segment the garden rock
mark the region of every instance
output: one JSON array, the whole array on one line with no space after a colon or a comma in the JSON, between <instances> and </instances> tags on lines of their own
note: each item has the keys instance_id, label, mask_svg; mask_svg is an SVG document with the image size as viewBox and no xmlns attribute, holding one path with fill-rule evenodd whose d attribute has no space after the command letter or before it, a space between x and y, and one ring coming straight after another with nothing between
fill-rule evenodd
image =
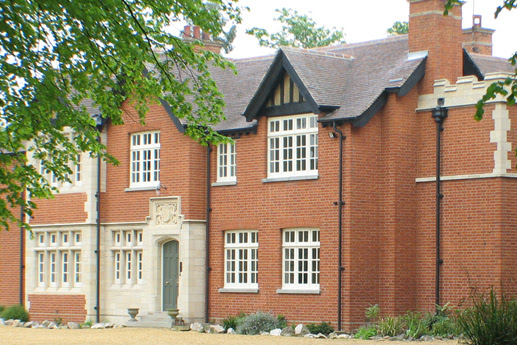
<instances>
[{"instance_id":1,"label":"garden rock","mask_svg":"<svg viewBox=\"0 0 517 345\"><path fill-rule=\"evenodd\" d=\"M46 328L48 328L48 327L51 322L47 320L44 320L41 325Z\"/></svg>"},{"instance_id":2,"label":"garden rock","mask_svg":"<svg viewBox=\"0 0 517 345\"><path fill-rule=\"evenodd\" d=\"M24 324L19 320L12 320L11 323L11 327L19 327Z\"/></svg>"},{"instance_id":3,"label":"garden rock","mask_svg":"<svg viewBox=\"0 0 517 345\"><path fill-rule=\"evenodd\" d=\"M281 336L282 332L282 329L277 329L279 328L275 329L274 329L270 331L270 335L275 336Z\"/></svg>"},{"instance_id":4,"label":"garden rock","mask_svg":"<svg viewBox=\"0 0 517 345\"><path fill-rule=\"evenodd\" d=\"M195 323L194 323L190 325L190 329L193 331L202 332L204 331L204 328L202 324L197 322Z\"/></svg>"},{"instance_id":5,"label":"garden rock","mask_svg":"<svg viewBox=\"0 0 517 345\"><path fill-rule=\"evenodd\" d=\"M0 324L1 326L5 326L6 324L5 325L5 320L2 318L0 318Z\"/></svg>"},{"instance_id":6,"label":"garden rock","mask_svg":"<svg viewBox=\"0 0 517 345\"><path fill-rule=\"evenodd\" d=\"M309 334L310 334L310 332L307 327L302 324L298 324L295 328L295 335L298 336L303 336Z\"/></svg>"},{"instance_id":7,"label":"garden rock","mask_svg":"<svg viewBox=\"0 0 517 345\"><path fill-rule=\"evenodd\" d=\"M50 322L47 327L49 329L57 329L58 327L58 325L54 322Z\"/></svg>"},{"instance_id":8,"label":"garden rock","mask_svg":"<svg viewBox=\"0 0 517 345\"><path fill-rule=\"evenodd\" d=\"M32 328L34 324L34 322L32 321L28 321L30 322L26 322L23 326L23 327L28 328Z\"/></svg>"},{"instance_id":9,"label":"garden rock","mask_svg":"<svg viewBox=\"0 0 517 345\"><path fill-rule=\"evenodd\" d=\"M210 328L210 333L215 333L217 334L224 333L224 327L220 325L211 325Z\"/></svg>"},{"instance_id":10,"label":"garden rock","mask_svg":"<svg viewBox=\"0 0 517 345\"><path fill-rule=\"evenodd\" d=\"M226 332L228 334L236 334L236 332L233 328L229 328Z\"/></svg>"},{"instance_id":11,"label":"garden rock","mask_svg":"<svg viewBox=\"0 0 517 345\"><path fill-rule=\"evenodd\" d=\"M392 337L391 336L389 340L394 341L403 341L405 339L405 335L404 334L400 334L400 335Z\"/></svg>"},{"instance_id":12,"label":"garden rock","mask_svg":"<svg viewBox=\"0 0 517 345\"><path fill-rule=\"evenodd\" d=\"M92 325L91 328L94 329L104 329L104 323L96 323Z\"/></svg>"},{"instance_id":13,"label":"garden rock","mask_svg":"<svg viewBox=\"0 0 517 345\"><path fill-rule=\"evenodd\" d=\"M270 334L271 333L267 332L263 331L265 332L260 332L260 335L263 336L269 336Z\"/></svg>"},{"instance_id":14,"label":"garden rock","mask_svg":"<svg viewBox=\"0 0 517 345\"><path fill-rule=\"evenodd\" d=\"M425 335L421 337L420 340L423 341L433 341L434 339L433 337L428 335Z\"/></svg>"},{"instance_id":15,"label":"garden rock","mask_svg":"<svg viewBox=\"0 0 517 345\"><path fill-rule=\"evenodd\" d=\"M293 327L286 327L282 329L281 335L284 336L293 336L295 333L293 329L291 328Z\"/></svg>"},{"instance_id":16,"label":"garden rock","mask_svg":"<svg viewBox=\"0 0 517 345\"><path fill-rule=\"evenodd\" d=\"M113 328L116 326L112 323L106 323L104 326L104 328L109 329Z\"/></svg>"},{"instance_id":17,"label":"garden rock","mask_svg":"<svg viewBox=\"0 0 517 345\"><path fill-rule=\"evenodd\" d=\"M79 329L79 324L74 322L68 322L68 327L71 329Z\"/></svg>"}]
</instances>

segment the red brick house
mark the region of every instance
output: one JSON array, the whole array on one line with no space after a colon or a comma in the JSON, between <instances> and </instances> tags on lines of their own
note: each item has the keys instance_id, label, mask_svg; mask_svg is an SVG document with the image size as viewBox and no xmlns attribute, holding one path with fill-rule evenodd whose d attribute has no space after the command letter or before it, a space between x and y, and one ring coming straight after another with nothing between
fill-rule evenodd
<instances>
[{"instance_id":1,"label":"red brick house","mask_svg":"<svg viewBox=\"0 0 517 345\"><path fill-rule=\"evenodd\" d=\"M214 69L213 76L225 96L227 119L215 128L234 139L234 143L205 148L183 135L184 126L163 102L152 107L143 128L128 103L124 103L125 126L106 125L101 138L120 161L119 167L99 165L85 154L71 185L63 186L54 200L40 201L32 223L37 238L25 241L25 301L33 319L56 318L81 321L97 317L117 322L127 321L127 307L140 307L140 316L157 315L168 308L177 308L187 321L217 320L241 312L270 311L294 322L329 322L344 329L354 329L364 322L364 308L377 303L386 314L399 314L409 310L432 311L436 302L457 304L476 289L496 288L515 295L517 260L516 163L513 151L517 142L517 108L508 106L500 97L488 103L482 122L473 121L474 106L491 82L502 79L514 71L505 59L491 57L491 30L483 29L477 20L471 30L461 30L461 7L455 7L449 17L444 17L442 0L410 0L410 34L381 40L309 50L281 49L273 56L234 61L240 75ZM1 291L16 291L15 281ZM438 175L437 158L441 161Z\"/></svg>"}]
</instances>

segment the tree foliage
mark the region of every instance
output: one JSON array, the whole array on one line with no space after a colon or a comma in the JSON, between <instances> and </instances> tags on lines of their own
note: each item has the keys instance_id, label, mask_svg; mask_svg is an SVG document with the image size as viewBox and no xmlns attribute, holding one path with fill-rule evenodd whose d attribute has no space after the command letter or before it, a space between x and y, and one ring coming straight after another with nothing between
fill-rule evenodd
<instances>
[{"instance_id":1,"label":"tree foliage","mask_svg":"<svg viewBox=\"0 0 517 345\"><path fill-rule=\"evenodd\" d=\"M391 36L395 36L404 34L408 34L409 30L409 26L408 22L402 22L398 21L394 23L392 27L387 29L387 33Z\"/></svg>"},{"instance_id":2,"label":"tree foliage","mask_svg":"<svg viewBox=\"0 0 517 345\"><path fill-rule=\"evenodd\" d=\"M493 83L488 87L486 92L482 99L477 102L476 109L475 119L479 121L483 118L484 111L484 107L487 101L494 99L499 95L504 96L508 105L513 105L516 103L517 91L517 51L514 55L509 58L509 62L515 67L515 74L506 78L504 81L500 81ZM510 11L517 8L517 0L503 0L502 4L496 8L494 15L495 19L505 9ZM461 5L462 0L447 0L444 6L445 6L444 15L448 15L449 11L456 5Z\"/></svg>"},{"instance_id":3,"label":"tree foliage","mask_svg":"<svg viewBox=\"0 0 517 345\"><path fill-rule=\"evenodd\" d=\"M223 118L223 99L209 73L209 64L225 68L230 65L219 55L205 51L196 52L192 45L166 30L180 21L189 21L214 37L221 33L221 15L234 22L240 22L240 9L235 5L236 0L210 0L218 5L219 12L201 0L11 0L0 2L0 153L0 224L7 227L8 223L18 221L9 209L23 207L29 216L35 205L34 198L51 197L52 188L40 172L52 173L58 181L65 182L71 171L69 164L76 161L79 152L90 152L92 156L115 162L115 158L108 154L104 145L97 141L98 132L95 121L85 106L86 100L91 100L102 118L114 124L122 124L121 103L128 98L135 110L134 121L143 123L150 104L161 98L168 102L176 116L184 119L189 124L185 132L194 139L206 142L221 139L207 127ZM25 150L41 163L41 170L27 163ZM74 136L66 136L62 130L68 127L74 132ZM22 197L25 189L28 197Z\"/></svg>"},{"instance_id":4,"label":"tree foliage","mask_svg":"<svg viewBox=\"0 0 517 345\"><path fill-rule=\"evenodd\" d=\"M314 20L306 15L300 15L297 11L290 9L282 8L281 10L277 9L279 15L275 20L282 23L282 31L275 33L269 33L266 29L258 28L254 28L247 30L247 34L253 35L258 39L261 46L271 47L276 48L282 46L287 46L303 48L311 48L331 45L336 42L341 43L345 43L343 30L337 30L336 28L328 29L324 27L318 27Z\"/></svg>"}]
</instances>

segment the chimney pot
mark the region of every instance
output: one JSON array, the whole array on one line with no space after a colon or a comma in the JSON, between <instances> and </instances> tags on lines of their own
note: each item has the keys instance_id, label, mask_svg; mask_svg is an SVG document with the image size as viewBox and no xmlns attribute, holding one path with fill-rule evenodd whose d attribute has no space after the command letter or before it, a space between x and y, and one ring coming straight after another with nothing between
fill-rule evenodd
<instances>
[{"instance_id":1,"label":"chimney pot","mask_svg":"<svg viewBox=\"0 0 517 345\"><path fill-rule=\"evenodd\" d=\"M481 27L482 25L481 26L482 20L482 16L480 15L474 15L473 18L473 27Z\"/></svg>"},{"instance_id":2,"label":"chimney pot","mask_svg":"<svg viewBox=\"0 0 517 345\"><path fill-rule=\"evenodd\" d=\"M202 32L202 39L205 40L210 40L210 34L205 32Z\"/></svg>"},{"instance_id":3,"label":"chimney pot","mask_svg":"<svg viewBox=\"0 0 517 345\"><path fill-rule=\"evenodd\" d=\"M196 39L200 39L200 28L199 26L195 26L193 27L194 37Z\"/></svg>"},{"instance_id":4,"label":"chimney pot","mask_svg":"<svg viewBox=\"0 0 517 345\"><path fill-rule=\"evenodd\" d=\"M189 25L185 25L187 26L184 26L183 36L186 38L190 38L191 36L191 27Z\"/></svg>"}]
</instances>

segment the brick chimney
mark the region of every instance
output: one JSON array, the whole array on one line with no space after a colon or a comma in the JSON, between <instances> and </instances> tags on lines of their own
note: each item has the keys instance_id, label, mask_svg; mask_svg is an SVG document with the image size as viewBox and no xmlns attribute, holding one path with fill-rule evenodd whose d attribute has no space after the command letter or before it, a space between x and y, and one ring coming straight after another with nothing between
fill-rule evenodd
<instances>
[{"instance_id":1,"label":"brick chimney","mask_svg":"<svg viewBox=\"0 0 517 345\"><path fill-rule=\"evenodd\" d=\"M487 55L492 55L492 36L495 30L490 29L482 28L482 15L473 15L473 24L472 28L466 29L463 30L463 47L469 52Z\"/></svg>"},{"instance_id":2,"label":"brick chimney","mask_svg":"<svg viewBox=\"0 0 517 345\"><path fill-rule=\"evenodd\" d=\"M452 83L456 83L457 78L462 76L463 66L463 55L462 44L463 40L462 23L462 15L461 6L456 4L450 12L448 16L443 16L445 0L407 0L410 4L409 29L409 51L413 52L428 51L425 75L421 84L421 93L432 93L434 89L434 81L440 79L447 79Z\"/></svg>"},{"instance_id":3,"label":"brick chimney","mask_svg":"<svg viewBox=\"0 0 517 345\"><path fill-rule=\"evenodd\" d=\"M194 48L196 52L200 50L204 50L211 51L215 53L220 54L223 45L219 42L212 40L209 33L202 32L200 26L190 26L186 25L182 33L184 41L189 41L193 43L200 42L202 43L202 45L196 44Z\"/></svg>"}]
</instances>

